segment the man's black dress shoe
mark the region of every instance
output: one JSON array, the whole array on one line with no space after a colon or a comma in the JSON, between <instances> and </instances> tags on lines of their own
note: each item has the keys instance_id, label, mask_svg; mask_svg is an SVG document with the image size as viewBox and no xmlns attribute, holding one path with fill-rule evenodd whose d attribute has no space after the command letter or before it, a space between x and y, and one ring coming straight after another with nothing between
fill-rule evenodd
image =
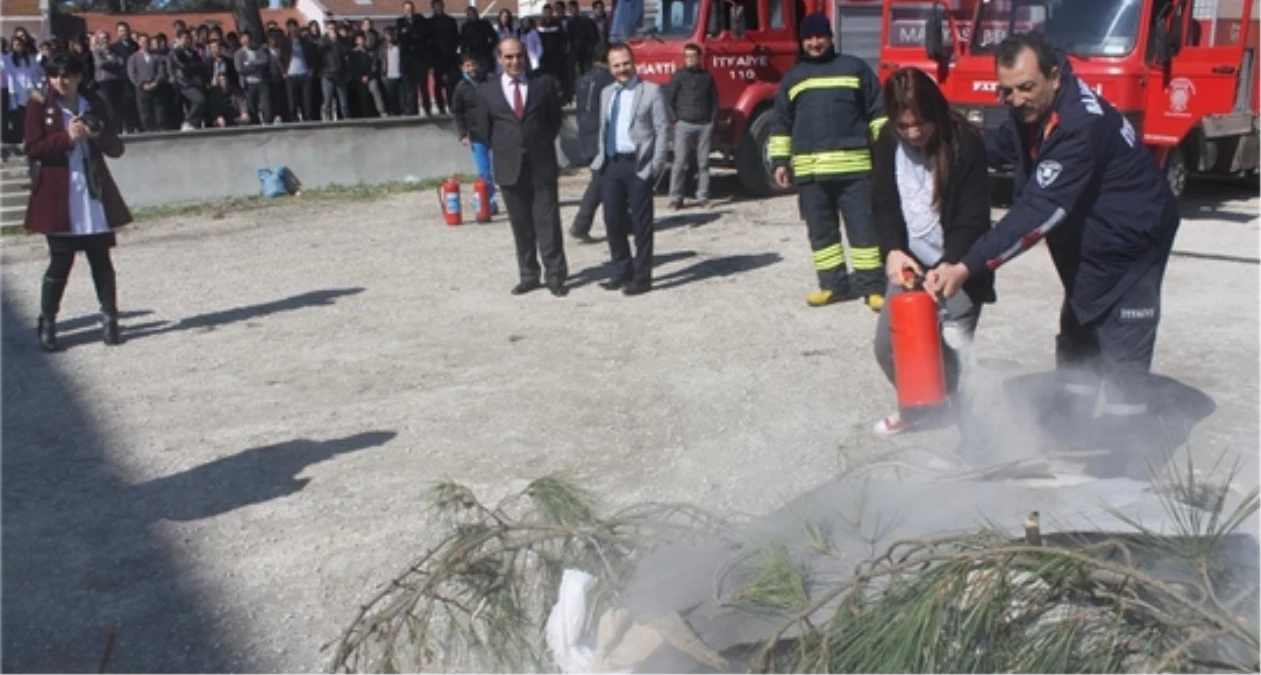
<instances>
[{"instance_id":1,"label":"man's black dress shoe","mask_svg":"<svg viewBox=\"0 0 1261 675\"><path fill-rule=\"evenodd\" d=\"M600 282L600 286L605 289L611 291L617 291L628 285L629 281L625 279L611 279L606 281Z\"/></svg>"},{"instance_id":2,"label":"man's black dress shoe","mask_svg":"<svg viewBox=\"0 0 1261 675\"><path fill-rule=\"evenodd\" d=\"M552 295L556 297L563 297L567 296L569 289L565 286L563 282L549 282L548 287Z\"/></svg>"},{"instance_id":3,"label":"man's black dress shoe","mask_svg":"<svg viewBox=\"0 0 1261 675\"><path fill-rule=\"evenodd\" d=\"M634 281L625 285L622 289L623 295L632 296L641 295L647 293L652 290L651 282L645 281Z\"/></svg>"},{"instance_id":4,"label":"man's black dress shoe","mask_svg":"<svg viewBox=\"0 0 1261 675\"><path fill-rule=\"evenodd\" d=\"M510 291L514 295L521 295L537 289L541 287L539 280L523 280Z\"/></svg>"}]
</instances>

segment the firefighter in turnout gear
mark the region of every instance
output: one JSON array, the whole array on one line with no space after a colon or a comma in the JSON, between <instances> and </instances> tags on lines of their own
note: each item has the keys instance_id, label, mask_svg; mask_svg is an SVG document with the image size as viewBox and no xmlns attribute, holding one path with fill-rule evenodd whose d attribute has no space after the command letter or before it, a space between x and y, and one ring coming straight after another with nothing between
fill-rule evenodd
<instances>
[{"instance_id":1,"label":"firefighter in turnout gear","mask_svg":"<svg viewBox=\"0 0 1261 675\"><path fill-rule=\"evenodd\" d=\"M876 75L863 60L834 51L832 27L824 14L816 13L804 17L799 31L805 56L781 81L775 98L773 123L768 151L775 168L775 179L784 188L794 179L798 187L800 213L807 224L820 290L808 295L809 306L821 306L861 296L874 312L883 308L884 277L871 209L871 166L870 143L886 121ZM840 230L841 216L845 222L853 271L847 274Z\"/></svg>"}]
</instances>

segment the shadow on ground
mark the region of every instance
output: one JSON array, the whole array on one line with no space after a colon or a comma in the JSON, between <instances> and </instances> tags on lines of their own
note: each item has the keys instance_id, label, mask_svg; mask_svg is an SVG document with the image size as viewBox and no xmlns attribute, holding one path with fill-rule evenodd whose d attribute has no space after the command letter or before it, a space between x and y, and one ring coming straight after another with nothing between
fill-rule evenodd
<instances>
[{"instance_id":1,"label":"shadow on ground","mask_svg":"<svg viewBox=\"0 0 1261 675\"><path fill-rule=\"evenodd\" d=\"M1194 180L1193 178L1179 201L1184 221L1207 220L1221 220L1235 224L1245 224L1257 220L1258 216L1255 208L1246 206L1243 202L1258 196L1258 188L1255 181L1208 179Z\"/></svg>"},{"instance_id":2,"label":"shadow on ground","mask_svg":"<svg viewBox=\"0 0 1261 675\"><path fill-rule=\"evenodd\" d=\"M689 212L676 213L663 218L656 219L654 226L655 231L659 232L681 227L696 228L710 224L718 220L724 215L730 213L730 210L693 210Z\"/></svg>"},{"instance_id":3,"label":"shadow on ground","mask_svg":"<svg viewBox=\"0 0 1261 675\"><path fill-rule=\"evenodd\" d=\"M150 315L152 311L122 312L122 332L125 339L130 341L167 333L189 330L207 332L229 324L261 318L285 312L315 307L332 305L337 299L358 294L366 290L362 287L313 291L273 301L192 316L173 322L152 321L135 324L127 323L125 319ZM93 314L59 323L59 344L65 349L101 340L98 315Z\"/></svg>"},{"instance_id":4,"label":"shadow on ground","mask_svg":"<svg viewBox=\"0 0 1261 675\"><path fill-rule=\"evenodd\" d=\"M663 290L695 282L753 271L783 261L779 253L772 253L734 255L702 260L677 271L658 276L654 282L655 289Z\"/></svg>"},{"instance_id":5,"label":"shadow on ground","mask_svg":"<svg viewBox=\"0 0 1261 675\"><path fill-rule=\"evenodd\" d=\"M325 441L302 439L254 448L195 467L189 470L133 486L127 498L134 504L144 506L140 517L155 520L190 521L215 516L241 508L292 495L305 487L311 479L296 477L308 467L341 455L383 445L397 436L394 431L373 431Z\"/></svg>"},{"instance_id":6,"label":"shadow on ground","mask_svg":"<svg viewBox=\"0 0 1261 675\"><path fill-rule=\"evenodd\" d=\"M613 274L613 269L610 261L606 261L596 266L586 268L570 278L569 283L570 288L575 289L594 283L611 279ZM681 260L692 258L698 254L694 251L688 250L686 251L673 251L654 255L653 263L655 268Z\"/></svg>"},{"instance_id":7,"label":"shadow on ground","mask_svg":"<svg viewBox=\"0 0 1261 675\"><path fill-rule=\"evenodd\" d=\"M1151 478L1153 471L1162 472L1169 457L1190 440L1192 429L1215 411L1216 405L1212 398L1200 390L1168 377L1153 374L1150 403L1150 414L1135 443L1126 443L1126 450L1113 450L1086 460L1085 473L1096 478L1126 477L1142 480ZM1007 380L1002 388L1010 399L1028 407L1031 419L1039 420L1042 433L1054 444L1072 445L1080 442L1081 430L1047 426L1037 413L1049 409L1059 386L1055 371L1021 375ZM1105 448L1093 445L1090 450L1104 452Z\"/></svg>"},{"instance_id":8,"label":"shadow on ground","mask_svg":"<svg viewBox=\"0 0 1261 675\"><path fill-rule=\"evenodd\" d=\"M0 486L2 490L2 637L4 648L0 664L5 672L97 672L111 628L116 627L117 640L109 672L256 672L263 665L227 635L200 600L204 592L186 577L174 548L150 529L162 519L184 521L208 517L298 492L308 483L295 476L312 464L390 441L395 432L377 431L324 441L302 439L253 449L176 474L129 486L110 458L112 440L103 434L78 394L55 365L58 356L40 352L29 319L16 313L6 293L0 300L3 312L3 452L0 456Z\"/></svg>"}]
</instances>

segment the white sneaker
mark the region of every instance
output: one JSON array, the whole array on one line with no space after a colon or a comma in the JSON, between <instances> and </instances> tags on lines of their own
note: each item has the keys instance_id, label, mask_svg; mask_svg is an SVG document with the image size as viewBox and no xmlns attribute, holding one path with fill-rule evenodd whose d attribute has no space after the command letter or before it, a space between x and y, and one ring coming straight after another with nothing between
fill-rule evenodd
<instances>
[{"instance_id":1,"label":"white sneaker","mask_svg":"<svg viewBox=\"0 0 1261 675\"><path fill-rule=\"evenodd\" d=\"M879 437L890 437L904 432L910 425L900 417L900 413L895 412L878 421L873 427L873 434Z\"/></svg>"},{"instance_id":2,"label":"white sneaker","mask_svg":"<svg viewBox=\"0 0 1261 675\"><path fill-rule=\"evenodd\" d=\"M196 129L196 127L190 123L184 122L181 126L180 131L192 131Z\"/></svg>"}]
</instances>

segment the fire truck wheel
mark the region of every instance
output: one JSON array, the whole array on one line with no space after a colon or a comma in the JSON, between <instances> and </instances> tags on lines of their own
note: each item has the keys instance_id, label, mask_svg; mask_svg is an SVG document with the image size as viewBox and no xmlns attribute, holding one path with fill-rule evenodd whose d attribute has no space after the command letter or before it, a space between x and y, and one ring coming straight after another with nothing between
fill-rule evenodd
<instances>
[{"instance_id":1,"label":"fire truck wheel","mask_svg":"<svg viewBox=\"0 0 1261 675\"><path fill-rule=\"evenodd\" d=\"M739 178L743 187L755 196L769 196L788 193L792 188L782 188L775 182L773 168L768 155L772 118L772 110L766 109L757 115L749 126L737 152L736 163Z\"/></svg>"},{"instance_id":2,"label":"fire truck wheel","mask_svg":"<svg viewBox=\"0 0 1261 675\"><path fill-rule=\"evenodd\" d=\"M1165 161L1165 173L1171 189L1175 196L1180 197L1185 190L1189 172L1186 161L1186 153L1181 145L1170 150Z\"/></svg>"}]
</instances>

